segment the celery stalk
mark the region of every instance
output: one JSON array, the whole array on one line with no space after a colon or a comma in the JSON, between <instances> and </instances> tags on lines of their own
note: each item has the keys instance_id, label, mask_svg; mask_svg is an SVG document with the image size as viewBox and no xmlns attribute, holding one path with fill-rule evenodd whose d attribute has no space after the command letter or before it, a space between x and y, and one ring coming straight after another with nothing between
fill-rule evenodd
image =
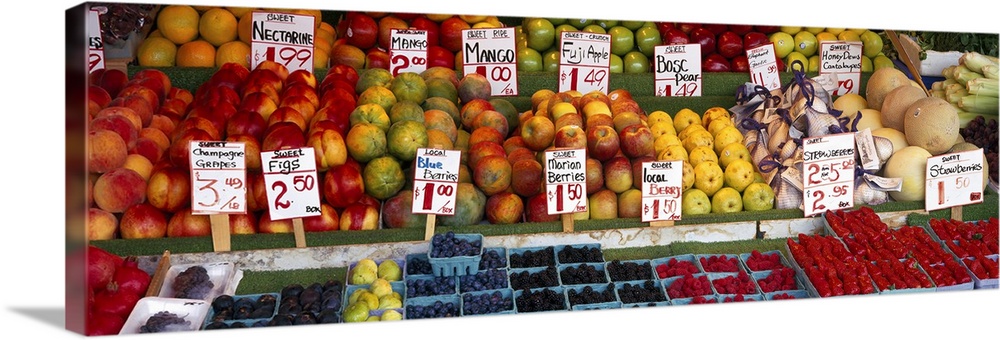
<instances>
[{"instance_id":1,"label":"celery stalk","mask_svg":"<svg viewBox=\"0 0 1000 340\"><path fill-rule=\"evenodd\" d=\"M986 65L988 66L984 66L982 70L983 74L986 78L993 79L998 79L998 69L1000 69L1000 66L996 65Z\"/></svg>"},{"instance_id":2,"label":"celery stalk","mask_svg":"<svg viewBox=\"0 0 1000 340\"><path fill-rule=\"evenodd\" d=\"M1000 100L996 97L968 95L961 98L958 102L958 107L965 111L975 113L998 115L998 108L1000 108Z\"/></svg>"},{"instance_id":3,"label":"celery stalk","mask_svg":"<svg viewBox=\"0 0 1000 340\"><path fill-rule=\"evenodd\" d=\"M961 88L953 92L946 93L946 100L950 103L957 105L961 99L969 95L968 90Z\"/></svg>"},{"instance_id":4,"label":"celery stalk","mask_svg":"<svg viewBox=\"0 0 1000 340\"><path fill-rule=\"evenodd\" d=\"M977 95L997 97L1000 87L1000 83L997 79L981 78L970 80L966 85L969 94L973 94Z\"/></svg>"},{"instance_id":5,"label":"celery stalk","mask_svg":"<svg viewBox=\"0 0 1000 340\"><path fill-rule=\"evenodd\" d=\"M983 55L979 53L974 51L970 51L965 53L960 57L959 62L967 68L972 71L978 73L982 73L982 67L988 65L995 65L997 64L988 59Z\"/></svg>"},{"instance_id":6,"label":"celery stalk","mask_svg":"<svg viewBox=\"0 0 1000 340\"><path fill-rule=\"evenodd\" d=\"M953 74L954 69L958 66L956 65L952 65L942 69L941 75L948 80L954 79Z\"/></svg>"},{"instance_id":7,"label":"celery stalk","mask_svg":"<svg viewBox=\"0 0 1000 340\"><path fill-rule=\"evenodd\" d=\"M955 80L959 83L964 84L974 79L985 77L981 74L970 70L966 72L962 72L955 75Z\"/></svg>"}]
</instances>

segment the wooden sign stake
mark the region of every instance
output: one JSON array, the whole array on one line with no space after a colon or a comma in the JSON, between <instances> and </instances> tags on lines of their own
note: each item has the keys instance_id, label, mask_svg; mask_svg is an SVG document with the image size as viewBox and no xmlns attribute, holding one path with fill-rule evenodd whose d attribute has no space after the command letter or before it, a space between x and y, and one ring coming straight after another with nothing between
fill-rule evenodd
<instances>
[{"instance_id":1,"label":"wooden sign stake","mask_svg":"<svg viewBox=\"0 0 1000 340\"><path fill-rule=\"evenodd\" d=\"M215 252L226 252L231 250L231 239L229 215L227 214L211 214L210 217L211 228L213 243L213 248Z\"/></svg>"},{"instance_id":2,"label":"wooden sign stake","mask_svg":"<svg viewBox=\"0 0 1000 340\"><path fill-rule=\"evenodd\" d=\"M294 218L292 220L293 226L293 230L295 242L297 248L306 248L306 243L302 218Z\"/></svg>"},{"instance_id":3,"label":"wooden sign stake","mask_svg":"<svg viewBox=\"0 0 1000 340\"><path fill-rule=\"evenodd\" d=\"M675 224L673 220L667 220L663 221L651 221L650 224L651 227L671 227L675 225Z\"/></svg>"},{"instance_id":4,"label":"wooden sign stake","mask_svg":"<svg viewBox=\"0 0 1000 340\"><path fill-rule=\"evenodd\" d=\"M145 296L148 297L158 296L170 266L170 253L168 249L162 255L156 270L152 276Z\"/></svg>"},{"instance_id":5,"label":"wooden sign stake","mask_svg":"<svg viewBox=\"0 0 1000 340\"><path fill-rule=\"evenodd\" d=\"M959 205L960 206L955 206L951 208L951 219L959 221L963 221L963 206Z\"/></svg>"},{"instance_id":6,"label":"wooden sign stake","mask_svg":"<svg viewBox=\"0 0 1000 340\"><path fill-rule=\"evenodd\" d=\"M425 235L424 240L427 241L431 240L435 232L436 216L435 214L427 214L426 217L426 222Z\"/></svg>"},{"instance_id":7,"label":"wooden sign stake","mask_svg":"<svg viewBox=\"0 0 1000 340\"><path fill-rule=\"evenodd\" d=\"M574 232L574 222L573 215L572 213L568 213L566 214L562 214L561 216L562 220L563 232L571 233Z\"/></svg>"}]
</instances>

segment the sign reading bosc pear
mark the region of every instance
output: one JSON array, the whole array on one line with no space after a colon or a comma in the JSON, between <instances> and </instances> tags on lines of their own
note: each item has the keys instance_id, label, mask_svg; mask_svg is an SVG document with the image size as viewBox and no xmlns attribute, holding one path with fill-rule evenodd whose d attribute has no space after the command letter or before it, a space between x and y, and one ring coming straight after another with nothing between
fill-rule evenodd
<instances>
[{"instance_id":1,"label":"sign reading bosc pear","mask_svg":"<svg viewBox=\"0 0 1000 340\"><path fill-rule=\"evenodd\" d=\"M88 38L89 55L88 60L88 73L98 69L104 69L105 67L103 40L100 25L100 12L94 8L89 11L86 23Z\"/></svg>"},{"instance_id":2,"label":"sign reading bosc pear","mask_svg":"<svg viewBox=\"0 0 1000 340\"><path fill-rule=\"evenodd\" d=\"M291 72L301 69L313 72L315 20L314 16L272 12L252 12L251 42L251 69L256 68L262 61L269 60L283 65Z\"/></svg>"},{"instance_id":3,"label":"sign reading bosc pear","mask_svg":"<svg viewBox=\"0 0 1000 340\"><path fill-rule=\"evenodd\" d=\"M836 96L849 93L858 94L860 90L860 77L862 58L862 42L836 41L825 41L820 43L820 57L819 74L825 74L836 73L838 81L838 88L831 94Z\"/></svg>"},{"instance_id":4,"label":"sign reading bosc pear","mask_svg":"<svg viewBox=\"0 0 1000 340\"><path fill-rule=\"evenodd\" d=\"M418 148L415 161L414 184L412 203L412 213L419 214L454 215L457 195L457 188L461 158L461 151L426 148Z\"/></svg>"},{"instance_id":5,"label":"sign reading bosc pear","mask_svg":"<svg viewBox=\"0 0 1000 340\"><path fill-rule=\"evenodd\" d=\"M826 211L839 210L853 207L854 199L855 147L854 133L850 132L803 139L803 201L805 217L812 216Z\"/></svg>"},{"instance_id":6,"label":"sign reading bosc pear","mask_svg":"<svg viewBox=\"0 0 1000 340\"><path fill-rule=\"evenodd\" d=\"M547 214L561 214L587 211L586 166L586 149L565 149L561 150L550 150L545 152L545 166L547 205Z\"/></svg>"},{"instance_id":7,"label":"sign reading bosc pear","mask_svg":"<svg viewBox=\"0 0 1000 340\"><path fill-rule=\"evenodd\" d=\"M761 46L746 50L748 61L751 80L753 84L762 86L769 90L779 89L781 85L775 50L773 44L766 44Z\"/></svg>"},{"instance_id":8,"label":"sign reading bosc pear","mask_svg":"<svg viewBox=\"0 0 1000 340\"><path fill-rule=\"evenodd\" d=\"M404 29L392 29L390 32L390 46L389 50L390 66L390 70L393 76L408 72L421 73L427 69L427 54L428 42L426 30Z\"/></svg>"},{"instance_id":9,"label":"sign reading bosc pear","mask_svg":"<svg viewBox=\"0 0 1000 340\"><path fill-rule=\"evenodd\" d=\"M658 161L656 162L643 162L641 183L642 197L642 222L679 220L681 216L682 177L683 161Z\"/></svg>"},{"instance_id":10,"label":"sign reading bosc pear","mask_svg":"<svg viewBox=\"0 0 1000 340\"><path fill-rule=\"evenodd\" d=\"M925 203L927 211L972 204L981 203L983 199L983 175L984 165L983 148L974 150L934 156L927 159L926 174Z\"/></svg>"},{"instance_id":11,"label":"sign reading bosc pear","mask_svg":"<svg viewBox=\"0 0 1000 340\"><path fill-rule=\"evenodd\" d=\"M686 96L702 96L701 44L679 44L677 45L662 45L654 47L654 66L655 94L659 97Z\"/></svg>"},{"instance_id":12,"label":"sign reading bosc pear","mask_svg":"<svg viewBox=\"0 0 1000 340\"><path fill-rule=\"evenodd\" d=\"M261 152L261 161L270 216L271 220L278 220L321 215L321 207L314 148L310 147L269 151Z\"/></svg>"},{"instance_id":13,"label":"sign reading bosc pear","mask_svg":"<svg viewBox=\"0 0 1000 340\"><path fill-rule=\"evenodd\" d=\"M490 81L493 96L516 96L518 92L516 66L517 68L516 51L513 27L501 28L471 29L463 30L463 74L479 73Z\"/></svg>"},{"instance_id":14,"label":"sign reading bosc pear","mask_svg":"<svg viewBox=\"0 0 1000 340\"><path fill-rule=\"evenodd\" d=\"M189 145L191 175L192 213L198 215L221 213L246 213L246 185L245 144L241 142L215 141L191 141Z\"/></svg>"},{"instance_id":15,"label":"sign reading bosc pear","mask_svg":"<svg viewBox=\"0 0 1000 340\"><path fill-rule=\"evenodd\" d=\"M559 92L576 91L583 93L597 91L608 93L609 84L611 35L583 32L565 32L561 33L559 46L560 54L559 77Z\"/></svg>"}]
</instances>

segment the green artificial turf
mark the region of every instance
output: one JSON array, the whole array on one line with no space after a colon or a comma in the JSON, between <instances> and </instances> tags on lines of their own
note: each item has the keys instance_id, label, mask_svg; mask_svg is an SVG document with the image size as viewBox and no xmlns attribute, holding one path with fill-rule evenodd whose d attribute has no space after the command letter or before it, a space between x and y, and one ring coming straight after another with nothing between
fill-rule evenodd
<instances>
[{"instance_id":1,"label":"green artificial turf","mask_svg":"<svg viewBox=\"0 0 1000 340\"><path fill-rule=\"evenodd\" d=\"M280 292L283 287L290 284L299 284L306 286L316 283L323 284L330 280L337 280L344 282L346 275L346 268L341 267L333 268L309 269L278 271L251 271L245 270L236 291L237 295L257 294L266 293Z\"/></svg>"}]
</instances>

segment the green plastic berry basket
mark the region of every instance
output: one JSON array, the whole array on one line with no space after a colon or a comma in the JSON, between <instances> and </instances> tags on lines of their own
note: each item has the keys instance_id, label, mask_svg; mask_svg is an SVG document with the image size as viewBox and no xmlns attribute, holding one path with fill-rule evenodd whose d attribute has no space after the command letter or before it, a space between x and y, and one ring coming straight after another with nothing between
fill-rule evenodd
<instances>
[{"instance_id":1,"label":"green plastic berry basket","mask_svg":"<svg viewBox=\"0 0 1000 340\"><path fill-rule=\"evenodd\" d=\"M653 303L668 302L669 298L666 293L660 280L637 280L633 281L623 281L615 282L616 293L621 301L626 305L640 304ZM643 287L647 282L651 282L661 295L662 293L662 300L656 299L652 301L626 301L623 297L623 291L627 285Z\"/></svg>"},{"instance_id":2,"label":"green plastic berry basket","mask_svg":"<svg viewBox=\"0 0 1000 340\"><path fill-rule=\"evenodd\" d=\"M281 294L277 292L269 293L243 295L237 295L233 296L234 303L244 298L248 298L256 302L262 297L269 294L275 298L275 305L273 311L265 317L259 318L245 318L239 319L233 318L217 320L230 326L235 323L242 322L249 326L257 321L264 320L266 321L271 319L277 312L281 299ZM214 320L216 313L213 307L208 309L208 314L203 323L201 329L204 330L206 326L214 322Z\"/></svg>"},{"instance_id":3,"label":"green plastic berry basket","mask_svg":"<svg viewBox=\"0 0 1000 340\"><path fill-rule=\"evenodd\" d=\"M580 284L606 284L611 282L604 263L589 263L567 264L561 264L557 266L560 278L560 282L565 286ZM591 282L574 282L567 280L568 268L575 268L578 270L586 266L591 266L602 275L598 279L603 281Z\"/></svg>"},{"instance_id":4,"label":"green plastic berry basket","mask_svg":"<svg viewBox=\"0 0 1000 340\"><path fill-rule=\"evenodd\" d=\"M482 257L479 264L478 270L497 269L508 269L509 265L507 255L507 251L505 247L490 247L484 249ZM488 254L494 250L502 261L503 266L497 267L486 267L485 259L486 259Z\"/></svg>"},{"instance_id":5,"label":"green plastic berry basket","mask_svg":"<svg viewBox=\"0 0 1000 340\"><path fill-rule=\"evenodd\" d=\"M488 290L474 292L470 292L461 294L462 302L462 307L461 316L471 316L494 315L516 314L517 312L516 304L514 302L514 290L505 287L504 289ZM495 292L499 292L501 296L501 300L505 300L509 299L511 303L511 308L503 310L491 312L490 311L482 312L469 310L470 306L467 300L472 298L486 295L487 296L492 296Z\"/></svg>"},{"instance_id":6,"label":"green plastic berry basket","mask_svg":"<svg viewBox=\"0 0 1000 340\"><path fill-rule=\"evenodd\" d=\"M412 275L405 280L404 289L409 293L414 284L421 281L429 281L442 280L440 281L452 280L451 291L440 294L425 295L423 294L409 294L411 298L435 296L436 295L447 295L458 294L459 290L458 283L458 277L450 276L452 277L443 277L431 275Z\"/></svg>"},{"instance_id":7,"label":"green plastic berry basket","mask_svg":"<svg viewBox=\"0 0 1000 340\"><path fill-rule=\"evenodd\" d=\"M517 290L525 288L533 289L536 288L557 287L562 286L561 279L560 281L558 270L554 265L549 267L538 267L524 268L510 269L508 272L508 281L511 286L511 288ZM511 279L514 275L524 275L525 272L528 275L536 275L540 273L551 269L556 281L555 280L556 285L549 286L527 287L513 287L514 283Z\"/></svg>"},{"instance_id":8,"label":"green plastic berry basket","mask_svg":"<svg viewBox=\"0 0 1000 340\"><path fill-rule=\"evenodd\" d=\"M787 294L795 299L805 299L814 297L808 291L804 290L794 290L790 291L778 291L769 293L765 293L764 296L765 300L770 301L774 301L775 297L783 294Z\"/></svg>"},{"instance_id":9,"label":"green plastic berry basket","mask_svg":"<svg viewBox=\"0 0 1000 340\"><path fill-rule=\"evenodd\" d=\"M530 252L533 253L542 252L546 253L550 256L551 260L550 266L555 266L558 264L556 258L554 247L546 246L544 247L528 247L516 248L508 249L508 257L507 259L508 267L512 269L519 268L525 268L540 267L538 266L515 266L511 259L515 256L522 256Z\"/></svg>"},{"instance_id":10,"label":"green plastic berry basket","mask_svg":"<svg viewBox=\"0 0 1000 340\"><path fill-rule=\"evenodd\" d=\"M609 279L613 282L620 282L642 280L653 280L657 278L657 275L651 264L650 260L641 259L639 260L618 260L605 262L605 268L608 269L608 273ZM636 279L629 278L615 277L610 269L615 263L619 263L622 265L629 263L634 263L640 267L648 265L650 270L643 273L637 273L635 274L644 277Z\"/></svg>"},{"instance_id":11,"label":"green plastic berry basket","mask_svg":"<svg viewBox=\"0 0 1000 340\"><path fill-rule=\"evenodd\" d=\"M466 256L440 257L433 257L434 249L433 242L427 254L428 259L431 264L433 275L438 276L455 276L473 274L478 271L479 263L482 257L483 249L482 244L483 238L483 234L454 234L454 238L473 242L479 241L480 246L476 255Z\"/></svg>"},{"instance_id":12,"label":"green plastic berry basket","mask_svg":"<svg viewBox=\"0 0 1000 340\"><path fill-rule=\"evenodd\" d=\"M590 262L605 262L603 252L599 243L586 243L582 244L559 245L554 247L554 250L557 264L576 264ZM600 258L595 261L561 261L559 254L567 248L572 249L584 250L595 249L600 253Z\"/></svg>"}]
</instances>

